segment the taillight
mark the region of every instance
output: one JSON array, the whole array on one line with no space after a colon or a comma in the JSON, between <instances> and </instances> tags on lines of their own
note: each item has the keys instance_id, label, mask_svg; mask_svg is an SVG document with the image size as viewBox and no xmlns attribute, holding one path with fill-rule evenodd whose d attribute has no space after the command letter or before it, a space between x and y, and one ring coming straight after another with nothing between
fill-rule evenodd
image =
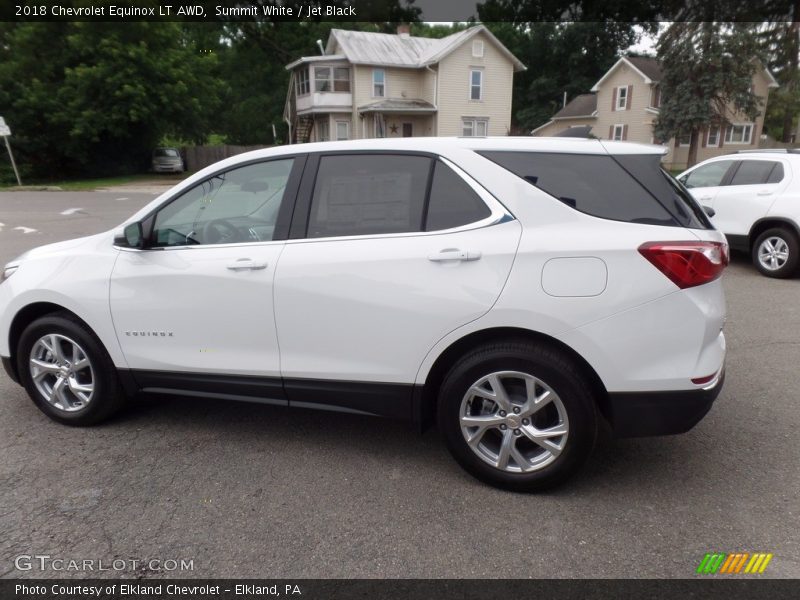
<instances>
[{"instance_id":1,"label":"taillight","mask_svg":"<svg viewBox=\"0 0 800 600\"><path fill-rule=\"evenodd\" d=\"M722 242L688 241L679 241L675 242L649 242L641 245L638 250L643 256L679 287L683 289L707 283L720 277L722 272L729 262L728 245Z\"/></svg>"}]
</instances>

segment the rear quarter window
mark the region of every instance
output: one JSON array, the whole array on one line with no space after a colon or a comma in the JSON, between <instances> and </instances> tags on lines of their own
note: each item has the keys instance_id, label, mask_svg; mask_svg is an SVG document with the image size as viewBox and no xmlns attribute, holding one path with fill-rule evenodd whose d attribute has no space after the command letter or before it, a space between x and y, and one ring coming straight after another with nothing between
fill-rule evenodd
<instances>
[{"instance_id":1,"label":"rear quarter window","mask_svg":"<svg viewBox=\"0 0 800 600\"><path fill-rule=\"evenodd\" d=\"M479 153L565 204L576 210L596 217L623 222L708 229L711 224L688 192L660 167L660 155L594 155L530 152L485 151Z\"/></svg>"}]
</instances>

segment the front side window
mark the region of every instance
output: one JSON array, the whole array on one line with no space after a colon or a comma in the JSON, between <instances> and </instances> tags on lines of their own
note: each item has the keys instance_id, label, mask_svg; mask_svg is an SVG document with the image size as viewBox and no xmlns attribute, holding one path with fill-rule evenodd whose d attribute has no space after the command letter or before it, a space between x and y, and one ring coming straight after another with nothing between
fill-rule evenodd
<instances>
[{"instance_id":1,"label":"front side window","mask_svg":"<svg viewBox=\"0 0 800 600\"><path fill-rule=\"evenodd\" d=\"M735 162L731 160L723 160L710 163L697 168L686 176L682 178L682 183L688 188L716 187L721 185L724 178L730 168Z\"/></svg>"},{"instance_id":2,"label":"front side window","mask_svg":"<svg viewBox=\"0 0 800 600\"><path fill-rule=\"evenodd\" d=\"M273 240L274 229L294 160L290 158L247 165L217 175L195 186L159 210L156 215L152 237L152 246L161 247L267 241Z\"/></svg>"},{"instance_id":3,"label":"front side window","mask_svg":"<svg viewBox=\"0 0 800 600\"><path fill-rule=\"evenodd\" d=\"M474 118L464 118L462 121L462 136L467 137L486 137L488 134L488 119Z\"/></svg>"},{"instance_id":4,"label":"front side window","mask_svg":"<svg viewBox=\"0 0 800 600\"><path fill-rule=\"evenodd\" d=\"M321 156L312 198L307 235L311 238L399 233L421 231L424 203L431 164L431 158L419 156L382 154Z\"/></svg>"},{"instance_id":5,"label":"front side window","mask_svg":"<svg viewBox=\"0 0 800 600\"><path fill-rule=\"evenodd\" d=\"M385 71L382 69L373 69L373 97L385 97Z\"/></svg>"},{"instance_id":6,"label":"front side window","mask_svg":"<svg viewBox=\"0 0 800 600\"><path fill-rule=\"evenodd\" d=\"M750 144L752 140L752 136L753 124L731 124L726 129L725 138L725 142L731 144Z\"/></svg>"},{"instance_id":7,"label":"front side window","mask_svg":"<svg viewBox=\"0 0 800 600\"><path fill-rule=\"evenodd\" d=\"M780 164L775 161L747 160L742 160L729 185L751 185L768 183L771 176L776 166L780 166L781 180L783 170Z\"/></svg>"},{"instance_id":8,"label":"front side window","mask_svg":"<svg viewBox=\"0 0 800 600\"><path fill-rule=\"evenodd\" d=\"M482 89L483 71L479 69L475 69L470 71L470 100L482 100Z\"/></svg>"}]
</instances>

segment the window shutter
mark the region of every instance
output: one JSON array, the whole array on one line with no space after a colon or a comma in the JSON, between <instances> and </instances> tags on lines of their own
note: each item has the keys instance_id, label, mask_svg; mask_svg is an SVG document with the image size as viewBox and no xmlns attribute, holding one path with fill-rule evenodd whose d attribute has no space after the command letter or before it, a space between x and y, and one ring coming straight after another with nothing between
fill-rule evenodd
<instances>
[{"instance_id":1,"label":"window shutter","mask_svg":"<svg viewBox=\"0 0 800 600\"><path fill-rule=\"evenodd\" d=\"M630 110L631 108L632 96L632 90L633 86L628 84L627 88L626 101L626 110Z\"/></svg>"},{"instance_id":2,"label":"window shutter","mask_svg":"<svg viewBox=\"0 0 800 600\"><path fill-rule=\"evenodd\" d=\"M608 139L611 140L613 140L614 135L614 127L615 126L611 125L609 127L609 135Z\"/></svg>"},{"instance_id":3,"label":"window shutter","mask_svg":"<svg viewBox=\"0 0 800 600\"><path fill-rule=\"evenodd\" d=\"M617 89L615 86L612 91L612 111L616 111L616 101Z\"/></svg>"},{"instance_id":4,"label":"window shutter","mask_svg":"<svg viewBox=\"0 0 800 600\"><path fill-rule=\"evenodd\" d=\"M628 126L626 123L624 126L623 124L622 140L625 141L627 140L628 130Z\"/></svg>"},{"instance_id":5,"label":"window shutter","mask_svg":"<svg viewBox=\"0 0 800 600\"><path fill-rule=\"evenodd\" d=\"M704 128L703 128L699 130L699 132L701 143L701 147L706 148L707 144L708 129Z\"/></svg>"},{"instance_id":6,"label":"window shutter","mask_svg":"<svg viewBox=\"0 0 800 600\"><path fill-rule=\"evenodd\" d=\"M719 127L719 147L722 148L724 144L724 140L726 132L727 126L725 122L721 120Z\"/></svg>"}]
</instances>

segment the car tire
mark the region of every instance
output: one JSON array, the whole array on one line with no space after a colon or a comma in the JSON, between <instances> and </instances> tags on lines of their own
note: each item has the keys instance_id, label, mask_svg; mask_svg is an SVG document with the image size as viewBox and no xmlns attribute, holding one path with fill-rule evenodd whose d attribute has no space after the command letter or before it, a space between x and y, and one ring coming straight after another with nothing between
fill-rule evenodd
<instances>
[{"instance_id":1,"label":"car tire","mask_svg":"<svg viewBox=\"0 0 800 600\"><path fill-rule=\"evenodd\" d=\"M598 424L597 402L583 372L565 353L549 346L520 341L490 344L474 350L457 362L445 377L440 388L437 409L438 425L454 458L468 472L480 480L497 487L518 492L537 492L556 486L574 474L590 455L597 436Z\"/></svg>"},{"instance_id":2,"label":"car tire","mask_svg":"<svg viewBox=\"0 0 800 600\"><path fill-rule=\"evenodd\" d=\"M796 272L800 255L800 243L795 233L785 227L776 227L767 230L760 234L753 245L752 252L752 261L761 274L775 278L786 278L791 276Z\"/></svg>"},{"instance_id":3,"label":"car tire","mask_svg":"<svg viewBox=\"0 0 800 600\"><path fill-rule=\"evenodd\" d=\"M86 426L95 424L111 416L123 406L125 397L114 365L102 344L87 326L69 313L56 313L39 318L26 327L21 336L17 348L17 364L22 383L36 406L52 419L64 424L76 426Z\"/></svg>"}]
</instances>

